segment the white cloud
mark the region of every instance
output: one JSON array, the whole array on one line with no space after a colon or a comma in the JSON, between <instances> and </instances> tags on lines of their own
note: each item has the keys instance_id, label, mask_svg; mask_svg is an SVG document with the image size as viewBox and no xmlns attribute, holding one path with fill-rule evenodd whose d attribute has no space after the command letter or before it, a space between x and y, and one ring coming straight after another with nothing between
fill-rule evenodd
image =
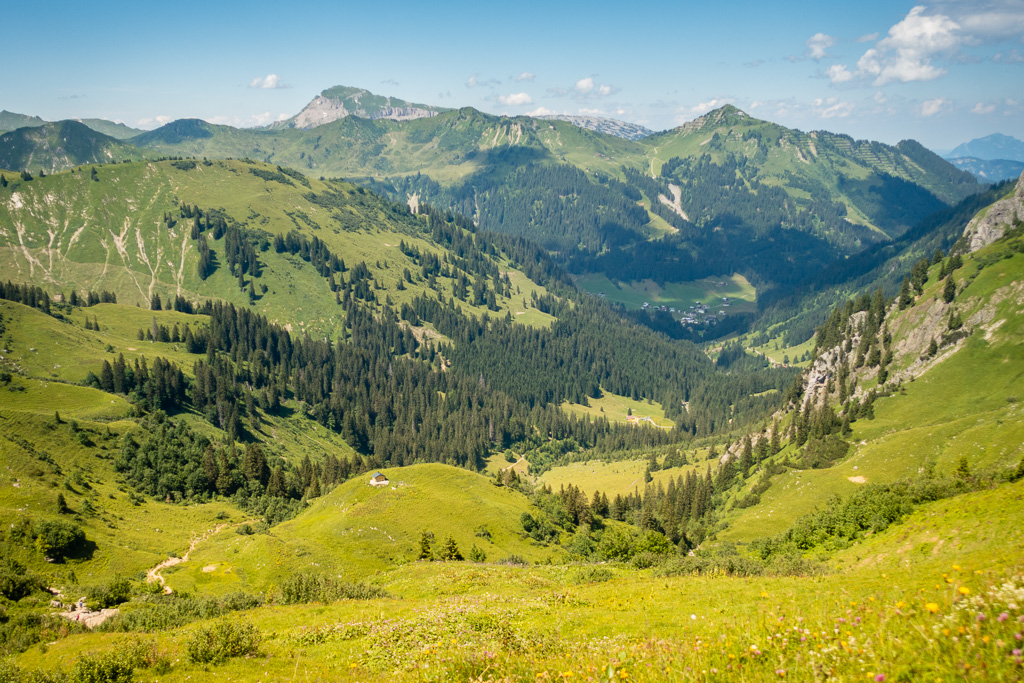
<instances>
[{"instance_id":1,"label":"white cloud","mask_svg":"<svg viewBox=\"0 0 1024 683\"><path fill-rule=\"evenodd\" d=\"M951 52L962 44L959 24L943 14L925 15L925 6L913 7L906 17L890 29L886 37L864 53L857 65L861 72L875 77L874 85L881 85L895 81L903 82L932 80L945 74L946 70L932 65L932 59L941 54Z\"/></svg>"},{"instance_id":2,"label":"white cloud","mask_svg":"<svg viewBox=\"0 0 1024 683\"><path fill-rule=\"evenodd\" d=\"M975 114L984 115L992 113L996 109L995 105L986 105L981 102L979 102L971 109L971 113Z\"/></svg>"},{"instance_id":3,"label":"white cloud","mask_svg":"<svg viewBox=\"0 0 1024 683\"><path fill-rule=\"evenodd\" d=\"M819 32L814 35L806 41L806 45L810 59L819 60L823 58L828 57L827 50L835 44L835 40L832 36Z\"/></svg>"},{"instance_id":4,"label":"white cloud","mask_svg":"<svg viewBox=\"0 0 1024 683\"><path fill-rule=\"evenodd\" d=\"M689 108L689 113L698 115L702 115L712 110L733 102L732 98L715 98L704 102L702 102Z\"/></svg>"},{"instance_id":5,"label":"white cloud","mask_svg":"<svg viewBox=\"0 0 1024 683\"><path fill-rule=\"evenodd\" d=\"M874 101L879 104L885 104L888 100L884 94L880 91L876 91L873 97Z\"/></svg>"},{"instance_id":6,"label":"white cloud","mask_svg":"<svg viewBox=\"0 0 1024 683\"><path fill-rule=\"evenodd\" d=\"M524 92L505 95L498 96L498 100L502 105L511 106L519 106L528 105L533 103L532 97L528 94Z\"/></svg>"},{"instance_id":7,"label":"white cloud","mask_svg":"<svg viewBox=\"0 0 1024 683\"><path fill-rule=\"evenodd\" d=\"M920 112L923 117L931 117L945 110L951 104L950 100L940 97L922 102Z\"/></svg>"},{"instance_id":8,"label":"white cloud","mask_svg":"<svg viewBox=\"0 0 1024 683\"><path fill-rule=\"evenodd\" d=\"M164 125L172 120L172 117L164 115L157 115L159 116L143 118L137 121L135 125L141 128L148 129L155 128Z\"/></svg>"},{"instance_id":9,"label":"white cloud","mask_svg":"<svg viewBox=\"0 0 1024 683\"><path fill-rule=\"evenodd\" d=\"M675 111L674 121L678 124L682 124L707 113L712 110L734 102L734 98L723 96L710 99L692 106L680 106Z\"/></svg>"},{"instance_id":10,"label":"white cloud","mask_svg":"<svg viewBox=\"0 0 1024 683\"><path fill-rule=\"evenodd\" d=\"M526 115L536 117L552 115L556 113L556 112L545 107L542 106L527 113Z\"/></svg>"},{"instance_id":11,"label":"white cloud","mask_svg":"<svg viewBox=\"0 0 1024 683\"><path fill-rule=\"evenodd\" d=\"M248 87L258 89L274 89L289 88L290 86L284 83L277 74L269 74L262 78L258 77L249 82Z\"/></svg>"},{"instance_id":12,"label":"white cloud","mask_svg":"<svg viewBox=\"0 0 1024 683\"><path fill-rule=\"evenodd\" d=\"M593 78L589 77L578 80L573 89L579 94L586 95L594 89L595 84Z\"/></svg>"},{"instance_id":13,"label":"white cloud","mask_svg":"<svg viewBox=\"0 0 1024 683\"><path fill-rule=\"evenodd\" d=\"M604 116L608 113L603 110L595 108L588 108L582 107L578 109L578 114L584 116Z\"/></svg>"},{"instance_id":14,"label":"white cloud","mask_svg":"<svg viewBox=\"0 0 1024 683\"><path fill-rule=\"evenodd\" d=\"M601 84L598 88L598 96L607 96L612 93L612 89L609 85Z\"/></svg>"},{"instance_id":15,"label":"white cloud","mask_svg":"<svg viewBox=\"0 0 1024 683\"><path fill-rule=\"evenodd\" d=\"M481 79L478 73L473 73L467 80L465 84L467 88L483 87L494 88L502 84L501 82L494 78Z\"/></svg>"},{"instance_id":16,"label":"white cloud","mask_svg":"<svg viewBox=\"0 0 1024 683\"><path fill-rule=\"evenodd\" d=\"M854 74L848 70L847 65L836 64L828 67L825 71L825 75L828 77L832 84L837 84L847 82L854 78Z\"/></svg>"},{"instance_id":17,"label":"white cloud","mask_svg":"<svg viewBox=\"0 0 1024 683\"><path fill-rule=\"evenodd\" d=\"M1024 31L1024 4L1016 0L975 0L970 2L941 3L941 9L949 14L962 26L963 30L978 40L988 42L1006 39L1019 40Z\"/></svg>"},{"instance_id":18,"label":"white cloud","mask_svg":"<svg viewBox=\"0 0 1024 683\"><path fill-rule=\"evenodd\" d=\"M814 113L821 118L825 119L836 118L844 118L850 115L854 111L855 107L854 103L842 101L834 97L823 99L818 99L814 100Z\"/></svg>"},{"instance_id":19,"label":"white cloud","mask_svg":"<svg viewBox=\"0 0 1024 683\"><path fill-rule=\"evenodd\" d=\"M880 34L877 31L872 33L866 34L861 36L856 39L856 42L872 42L878 39Z\"/></svg>"},{"instance_id":20,"label":"white cloud","mask_svg":"<svg viewBox=\"0 0 1024 683\"><path fill-rule=\"evenodd\" d=\"M531 72L525 72L525 71L514 77L514 82L534 81L535 78L535 74Z\"/></svg>"},{"instance_id":21,"label":"white cloud","mask_svg":"<svg viewBox=\"0 0 1024 683\"><path fill-rule=\"evenodd\" d=\"M1024 62L1024 56L1015 48L1005 52L1000 52L995 54L992 61L1003 63L1019 63Z\"/></svg>"}]
</instances>

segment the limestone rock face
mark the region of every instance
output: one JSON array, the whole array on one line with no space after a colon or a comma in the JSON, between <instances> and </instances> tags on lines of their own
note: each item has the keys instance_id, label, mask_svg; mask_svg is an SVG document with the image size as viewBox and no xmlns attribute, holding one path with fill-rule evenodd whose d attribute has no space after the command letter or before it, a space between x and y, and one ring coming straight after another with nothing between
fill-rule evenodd
<instances>
[{"instance_id":1,"label":"limestone rock face","mask_svg":"<svg viewBox=\"0 0 1024 683\"><path fill-rule=\"evenodd\" d=\"M969 245L969 251L974 252L1001 238L1005 233L1006 229L1017 220L1024 220L1024 173L1017 181L1013 194L993 204L970 221L964 233Z\"/></svg>"},{"instance_id":2,"label":"limestone rock face","mask_svg":"<svg viewBox=\"0 0 1024 683\"><path fill-rule=\"evenodd\" d=\"M445 110L418 105L394 98L376 96L366 91L355 91L343 97L331 96L331 93L318 95L298 114L288 121L285 125L303 129L309 129L351 116L369 119L390 119L398 121L405 121L435 116Z\"/></svg>"}]
</instances>

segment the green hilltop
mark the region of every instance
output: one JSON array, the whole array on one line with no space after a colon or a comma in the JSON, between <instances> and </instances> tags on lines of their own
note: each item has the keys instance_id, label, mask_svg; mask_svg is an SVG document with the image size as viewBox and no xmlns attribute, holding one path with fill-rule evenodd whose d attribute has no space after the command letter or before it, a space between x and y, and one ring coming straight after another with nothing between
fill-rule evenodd
<instances>
[{"instance_id":1,"label":"green hilltop","mask_svg":"<svg viewBox=\"0 0 1024 683\"><path fill-rule=\"evenodd\" d=\"M27 170L32 173L41 170L50 173L85 164L107 163L144 158L149 156L145 151L94 130L82 122L68 120L55 123L47 123L33 127L25 127L0 135L0 167Z\"/></svg>"}]
</instances>

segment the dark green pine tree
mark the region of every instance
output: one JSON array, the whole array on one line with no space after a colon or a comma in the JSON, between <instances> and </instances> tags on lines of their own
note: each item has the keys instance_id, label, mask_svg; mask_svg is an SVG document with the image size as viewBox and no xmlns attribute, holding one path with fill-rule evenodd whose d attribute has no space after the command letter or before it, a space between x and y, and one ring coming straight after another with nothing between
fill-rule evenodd
<instances>
[{"instance_id":1,"label":"dark green pine tree","mask_svg":"<svg viewBox=\"0 0 1024 683\"><path fill-rule=\"evenodd\" d=\"M899 301L899 309L903 310L912 305L914 300L911 283L909 277L905 277L902 284L898 299Z\"/></svg>"},{"instance_id":2,"label":"dark green pine tree","mask_svg":"<svg viewBox=\"0 0 1024 683\"><path fill-rule=\"evenodd\" d=\"M433 534L425 530L421 532L421 538L419 544L419 553L417 559L430 561L434 559L432 547L433 541Z\"/></svg>"},{"instance_id":3,"label":"dark green pine tree","mask_svg":"<svg viewBox=\"0 0 1024 683\"><path fill-rule=\"evenodd\" d=\"M951 303L954 299L956 295L956 284L952 276L946 278L946 279L943 291L943 301L946 303Z\"/></svg>"}]
</instances>

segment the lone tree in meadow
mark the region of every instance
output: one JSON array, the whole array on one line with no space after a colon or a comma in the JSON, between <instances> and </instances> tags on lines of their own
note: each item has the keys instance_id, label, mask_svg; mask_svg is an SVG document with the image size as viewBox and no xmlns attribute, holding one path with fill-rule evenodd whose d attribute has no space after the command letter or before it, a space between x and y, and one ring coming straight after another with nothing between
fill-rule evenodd
<instances>
[{"instance_id":1,"label":"lone tree in meadow","mask_svg":"<svg viewBox=\"0 0 1024 683\"><path fill-rule=\"evenodd\" d=\"M441 552L441 559L445 561L463 561L464 559L453 537L449 535L446 540Z\"/></svg>"}]
</instances>

